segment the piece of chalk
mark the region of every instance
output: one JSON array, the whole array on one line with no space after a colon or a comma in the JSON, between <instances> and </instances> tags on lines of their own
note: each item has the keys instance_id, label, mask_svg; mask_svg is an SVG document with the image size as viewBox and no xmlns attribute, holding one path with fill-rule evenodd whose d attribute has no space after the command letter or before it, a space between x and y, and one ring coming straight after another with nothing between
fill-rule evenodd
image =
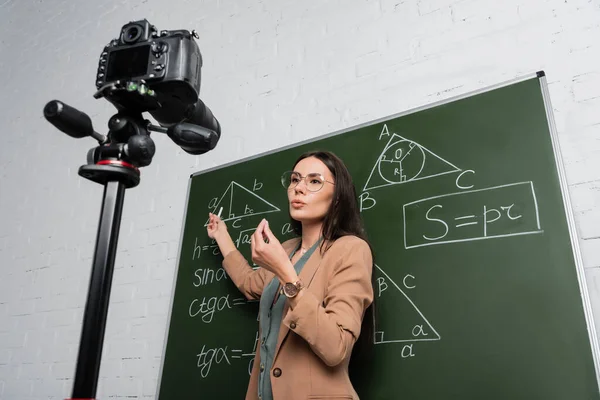
<instances>
[{"instance_id":1,"label":"piece of chalk","mask_svg":"<svg viewBox=\"0 0 600 400\"><path fill-rule=\"evenodd\" d=\"M220 207L219 211L217 215L220 219L221 216L221 212L222 214L223 207Z\"/></svg>"}]
</instances>

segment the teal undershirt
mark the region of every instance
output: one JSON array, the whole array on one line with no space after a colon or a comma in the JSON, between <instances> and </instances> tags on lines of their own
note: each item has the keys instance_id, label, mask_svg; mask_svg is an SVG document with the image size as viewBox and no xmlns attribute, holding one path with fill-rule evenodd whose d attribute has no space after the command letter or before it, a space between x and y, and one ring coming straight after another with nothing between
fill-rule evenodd
<instances>
[{"instance_id":1,"label":"teal undershirt","mask_svg":"<svg viewBox=\"0 0 600 400\"><path fill-rule=\"evenodd\" d=\"M270 377L270 370L272 365L282 318L282 313L287 297L281 294L274 303L275 296L279 289L279 279L275 276L272 281L266 286L260 299L259 314L259 323L261 331L260 352L260 364L258 390L259 399L264 400L273 400L273 396ZM307 261L318 246L321 240L318 240L293 266L298 275ZM300 241L290 255L290 260L301 245Z\"/></svg>"}]
</instances>

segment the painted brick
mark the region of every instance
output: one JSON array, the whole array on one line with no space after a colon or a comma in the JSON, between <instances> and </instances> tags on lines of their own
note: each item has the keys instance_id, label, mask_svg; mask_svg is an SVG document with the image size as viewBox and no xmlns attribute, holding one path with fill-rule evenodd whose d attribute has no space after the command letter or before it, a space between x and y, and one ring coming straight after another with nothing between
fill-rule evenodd
<instances>
[{"instance_id":1,"label":"painted brick","mask_svg":"<svg viewBox=\"0 0 600 400\"><path fill-rule=\"evenodd\" d=\"M40 361L39 353L40 353L39 347L41 342L36 342L28 341L26 346L11 349L11 363L16 364L26 363L38 365Z\"/></svg>"},{"instance_id":2,"label":"painted brick","mask_svg":"<svg viewBox=\"0 0 600 400\"><path fill-rule=\"evenodd\" d=\"M30 395L32 391L33 385L33 381L24 379L16 379L12 380L4 381L4 386L2 395L7 399L19 399Z\"/></svg>"},{"instance_id":3,"label":"painted brick","mask_svg":"<svg viewBox=\"0 0 600 400\"><path fill-rule=\"evenodd\" d=\"M75 321L75 312L72 310L59 310L57 311L53 311L46 313L45 326L51 328L63 326L68 326L72 325Z\"/></svg>"},{"instance_id":4,"label":"painted brick","mask_svg":"<svg viewBox=\"0 0 600 400\"><path fill-rule=\"evenodd\" d=\"M152 399L156 398L158 381L156 380L158 379L146 379L148 380L144 380L143 385L142 396L145 398L152 398Z\"/></svg>"},{"instance_id":5,"label":"painted brick","mask_svg":"<svg viewBox=\"0 0 600 400\"><path fill-rule=\"evenodd\" d=\"M11 356L12 350L10 349L4 349L0 350L0 365L7 364L11 361Z\"/></svg>"},{"instance_id":6,"label":"painted brick","mask_svg":"<svg viewBox=\"0 0 600 400\"><path fill-rule=\"evenodd\" d=\"M5 305L10 309L6 314L11 316L15 316L33 314L35 307L35 302L32 298L28 300L24 300L11 302L12 303Z\"/></svg>"},{"instance_id":7,"label":"painted brick","mask_svg":"<svg viewBox=\"0 0 600 400\"><path fill-rule=\"evenodd\" d=\"M30 330L35 330L40 329L44 326L45 318L45 314L36 313L34 314L23 315L11 317L12 323L16 326L15 330L24 333Z\"/></svg>"},{"instance_id":8,"label":"painted brick","mask_svg":"<svg viewBox=\"0 0 600 400\"><path fill-rule=\"evenodd\" d=\"M18 348L22 348L25 343L25 335L21 332L8 332L0 334L0 343L2 343L3 348L11 349Z\"/></svg>"},{"instance_id":9,"label":"painted brick","mask_svg":"<svg viewBox=\"0 0 600 400\"><path fill-rule=\"evenodd\" d=\"M132 340L113 340L109 345L107 356L112 359L118 358L120 359L124 358L128 358L143 357L146 351L146 347L145 343Z\"/></svg>"},{"instance_id":10,"label":"painted brick","mask_svg":"<svg viewBox=\"0 0 600 400\"><path fill-rule=\"evenodd\" d=\"M51 374L54 378L59 379L69 379L75 377L76 368L75 364L71 363L65 363L63 362L61 363L56 362L51 364Z\"/></svg>"},{"instance_id":11,"label":"painted brick","mask_svg":"<svg viewBox=\"0 0 600 400\"><path fill-rule=\"evenodd\" d=\"M136 319L131 321L131 338L138 340L162 340L165 334L167 322L167 317L164 315ZM163 326L165 327L162 329L158 327Z\"/></svg>"},{"instance_id":12,"label":"painted brick","mask_svg":"<svg viewBox=\"0 0 600 400\"><path fill-rule=\"evenodd\" d=\"M137 378L108 378L103 380L102 391L98 390L98 397L125 399L126 398L134 398L138 396L142 389L142 380Z\"/></svg>"},{"instance_id":13,"label":"painted brick","mask_svg":"<svg viewBox=\"0 0 600 400\"><path fill-rule=\"evenodd\" d=\"M50 371L50 365L52 364L46 363L22 363L20 366L19 375L18 379L23 377L27 378L32 376L36 376L36 378L48 378Z\"/></svg>"},{"instance_id":14,"label":"painted brick","mask_svg":"<svg viewBox=\"0 0 600 400\"><path fill-rule=\"evenodd\" d=\"M32 381L33 385L32 396L39 398L50 397L58 397L64 394L66 386L66 381L58 379L45 379L41 380Z\"/></svg>"},{"instance_id":15,"label":"painted brick","mask_svg":"<svg viewBox=\"0 0 600 400\"><path fill-rule=\"evenodd\" d=\"M581 251L583 264L585 266L588 268L600 268L600 237L596 237L585 240L579 240L579 246Z\"/></svg>"},{"instance_id":16,"label":"painted brick","mask_svg":"<svg viewBox=\"0 0 600 400\"><path fill-rule=\"evenodd\" d=\"M80 324L74 324L69 326L57 327L53 330L54 343L63 343L69 345L78 344L80 339L82 328ZM41 332L49 333L45 330Z\"/></svg>"},{"instance_id":17,"label":"painted brick","mask_svg":"<svg viewBox=\"0 0 600 400\"><path fill-rule=\"evenodd\" d=\"M53 363L72 362L77 353L73 352L71 347L65 345L57 346L51 343L41 345L40 351L39 358L42 363Z\"/></svg>"},{"instance_id":18,"label":"painted brick","mask_svg":"<svg viewBox=\"0 0 600 400\"><path fill-rule=\"evenodd\" d=\"M133 301L128 302L113 304L109 309L109 313L111 317L118 321L120 320L124 320L128 321L132 319L137 318L144 317L148 315L148 310L149 308L145 302Z\"/></svg>"},{"instance_id":19,"label":"painted brick","mask_svg":"<svg viewBox=\"0 0 600 400\"><path fill-rule=\"evenodd\" d=\"M156 280L150 280L146 281L140 282L136 285L136 293L135 297L139 299L149 299L158 297L162 296L166 296L170 295L171 287L167 285L166 286L164 281Z\"/></svg>"},{"instance_id":20,"label":"painted brick","mask_svg":"<svg viewBox=\"0 0 600 400\"><path fill-rule=\"evenodd\" d=\"M132 300L136 292L136 284L120 284L116 285L112 285L111 289L110 298L111 303L118 303L127 302Z\"/></svg>"}]
</instances>

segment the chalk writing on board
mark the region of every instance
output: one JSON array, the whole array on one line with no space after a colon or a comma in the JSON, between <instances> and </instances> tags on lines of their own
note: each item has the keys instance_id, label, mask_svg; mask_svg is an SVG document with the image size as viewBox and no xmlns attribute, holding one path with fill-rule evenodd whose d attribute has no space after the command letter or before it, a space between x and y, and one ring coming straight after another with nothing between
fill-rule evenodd
<instances>
[{"instance_id":1,"label":"chalk writing on board","mask_svg":"<svg viewBox=\"0 0 600 400\"><path fill-rule=\"evenodd\" d=\"M404 242L406 249L434 245L530 234L537 234L542 232L534 186L532 182L528 181L431 197L408 203L403 206Z\"/></svg>"},{"instance_id":2,"label":"chalk writing on board","mask_svg":"<svg viewBox=\"0 0 600 400\"><path fill-rule=\"evenodd\" d=\"M375 339L375 344L420 342L427 341L436 341L441 339L441 337L421 311L405 292L380 266L376 264L374 273L376 274L376 291L378 306L382 309L390 308L402 316L403 324L398 324L394 321L382 319L376 320ZM405 288L410 290L416 288L414 275L407 274L403 279L403 284ZM406 354L412 353L412 348L409 344L411 352ZM403 355L406 350L402 349Z\"/></svg>"},{"instance_id":3,"label":"chalk writing on board","mask_svg":"<svg viewBox=\"0 0 600 400\"><path fill-rule=\"evenodd\" d=\"M221 254L218 246L213 239L213 244L210 245L199 243L198 237L196 237L193 249L192 260L194 260L199 259L203 251L204 252L208 251L211 252L214 256L219 255Z\"/></svg>"},{"instance_id":4,"label":"chalk writing on board","mask_svg":"<svg viewBox=\"0 0 600 400\"><path fill-rule=\"evenodd\" d=\"M242 230L238 233L238 237L234 241L238 249L243 245L251 246L251 239L256 230L256 227L248 229ZM281 236L288 236L295 235L290 223L289 222L284 224L281 230Z\"/></svg>"},{"instance_id":5,"label":"chalk writing on board","mask_svg":"<svg viewBox=\"0 0 600 400\"><path fill-rule=\"evenodd\" d=\"M223 268L219 268L215 269L208 267L199 268L194 271L194 275L193 286L198 287L208 285L223 280L227 280L228 276Z\"/></svg>"},{"instance_id":6,"label":"chalk writing on board","mask_svg":"<svg viewBox=\"0 0 600 400\"><path fill-rule=\"evenodd\" d=\"M231 365L229 358L228 351L228 347L212 348L208 348L203 344L201 352L197 356L197 366L200 370L200 374L202 378L206 378L209 374L213 365L224 363Z\"/></svg>"},{"instance_id":7,"label":"chalk writing on board","mask_svg":"<svg viewBox=\"0 0 600 400\"><path fill-rule=\"evenodd\" d=\"M280 209L255 193L236 182L232 181L220 198L213 198L210 203L209 206L213 213L217 214L221 206L223 210L221 217L223 221L235 220L246 217L268 213L276 212L280 211ZM205 226L209 223L207 219Z\"/></svg>"},{"instance_id":8,"label":"chalk writing on board","mask_svg":"<svg viewBox=\"0 0 600 400\"><path fill-rule=\"evenodd\" d=\"M460 169L448 161L439 156L430 150L414 141L405 138L394 133L389 140L375 163L364 187L363 191L379 188L391 185L402 184L413 181L431 178L442 175L462 171Z\"/></svg>"},{"instance_id":9,"label":"chalk writing on board","mask_svg":"<svg viewBox=\"0 0 600 400\"><path fill-rule=\"evenodd\" d=\"M294 235L294 231L291 225L291 223L287 222L289 223L285 223L282 228L281 231L282 236L290 235Z\"/></svg>"},{"instance_id":10,"label":"chalk writing on board","mask_svg":"<svg viewBox=\"0 0 600 400\"><path fill-rule=\"evenodd\" d=\"M475 185L471 184L467 186L463 186L461 179L464 175L471 174L475 174L475 170L465 170L458 175L455 182L457 187L457 188L465 190L470 189L472 189ZM468 185L465 182L464 185Z\"/></svg>"},{"instance_id":11,"label":"chalk writing on board","mask_svg":"<svg viewBox=\"0 0 600 400\"><path fill-rule=\"evenodd\" d=\"M370 193L368 192L364 192L360 194L359 200L360 212L367 210L374 207L375 206L377 202L376 201L373 197L370 197Z\"/></svg>"},{"instance_id":12,"label":"chalk writing on board","mask_svg":"<svg viewBox=\"0 0 600 400\"><path fill-rule=\"evenodd\" d=\"M238 237L234 242L235 242L237 248L239 249L242 244L250 245L251 243L251 238L254 233L256 230L256 228L249 228L251 229L246 229L239 232Z\"/></svg>"},{"instance_id":13,"label":"chalk writing on board","mask_svg":"<svg viewBox=\"0 0 600 400\"><path fill-rule=\"evenodd\" d=\"M195 260L199 258L203 252L209 251L212 255L217 256L222 255L217 244L210 244L210 245L199 243L198 238L196 238L193 250L192 260ZM238 249L245 245L250 246L252 235L256 232L256 227L240 230L237 235L237 238L233 241ZM282 236L296 236L289 222L284 224L281 230ZM237 228L236 226L232 226L233 229Z\"/></svg>"},{"instance_id":14,"label":"chalk writing on board","mask_svg":"<svg viewBox=\"0 0 600 400\"><path fill-rule=\"evenodd\" d=\"M203 345L200 353L196 354L197 362L196 366L200 371L200 376L204 378L208 377L211 371L212 367L220 364L226 366L230 366L240 361L248 360L248 374L250 375L256 352L256 349L259 339L257 331L254 346L251 352L245 351L244 349L234 348L230 348L229 346L219 347L209 347Z\"/></svg>"},{"instance_id":15,"label":"chalk writing on board","mask_svg":"<svg viewBox=\"0 0 600 400\"><path fill-rule=\"evenodd\" d=\"M191 301L188 309L188 313L191 318L199 317L203 323L212 323L215 313L230 309L235 306L241 306L247 304L246 299L242 297L231 299L229 294L224 296L220 296L196 298Z\"/></svg>"}]
</instances>

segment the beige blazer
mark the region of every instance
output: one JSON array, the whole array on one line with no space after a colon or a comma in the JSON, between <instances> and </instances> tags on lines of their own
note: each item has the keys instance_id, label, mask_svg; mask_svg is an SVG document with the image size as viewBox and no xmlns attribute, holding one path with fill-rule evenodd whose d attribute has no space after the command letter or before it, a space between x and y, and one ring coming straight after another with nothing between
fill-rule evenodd
<instances>
[{"instance_id":1,"label":"beige blazer","mask_svg":"<svg viewBox=\"0 0 600 400\"><path fill-rule=\"evenodd\" d=\"M272 384L274 400L337 399L359 399L348 377L348 365L353 346L360 333L362 318L366 309L371 303L374 295L371 280L373 262L370 248L366 242L356 236L346 236L336 240L323 255L318 247L306 263L299 275L306 288L305 292L295 308L291 309L288 300L285 305L272 368L269 373ZM274 274L262 268L253 270L240 252L235 249L223 259L223 266L239 290L249 299L259 299L264 288L273 278ZM258 400L258 379L261 347L257 345L255 358L246 396L246 400ZM282 243L288 255L301 239L297 238Z\"/></svg>"}]
</instances>

